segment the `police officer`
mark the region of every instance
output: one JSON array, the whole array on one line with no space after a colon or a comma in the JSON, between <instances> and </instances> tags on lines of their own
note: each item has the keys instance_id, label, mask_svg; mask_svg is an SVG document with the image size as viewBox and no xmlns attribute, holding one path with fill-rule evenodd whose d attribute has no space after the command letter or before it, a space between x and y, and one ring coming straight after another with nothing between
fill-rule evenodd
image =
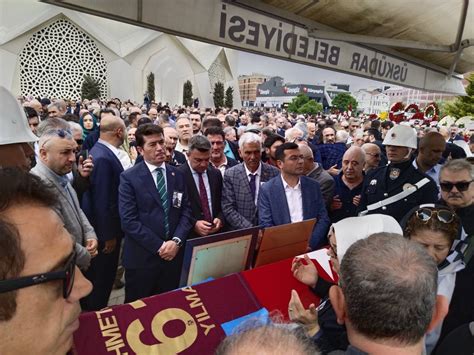
<instances>
[{"instance_id":1,"label":"police officer","mask_svg":"<svg viewBox=\"0 0 474 355\"><path fill-rule=\"evenodd\" d=\"M418 205L428 203L436 203L438 196L438 190L436 184L433 179L413 167L411 157L412 153L417 147L417 140L415 131L410 126L400 125L396 125L388 131L382 145L385 145L389 164L371 171L366 176L362 190L361 202L358 210L360 215L379 213L389 215L400 221L406 212Z\"/></svg>"}]
</instances>

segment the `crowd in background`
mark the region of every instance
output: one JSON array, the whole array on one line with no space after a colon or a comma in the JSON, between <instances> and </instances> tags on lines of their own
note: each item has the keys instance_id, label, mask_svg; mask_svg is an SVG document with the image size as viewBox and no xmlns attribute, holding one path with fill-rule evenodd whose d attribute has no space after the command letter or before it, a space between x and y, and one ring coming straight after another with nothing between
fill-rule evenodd
<instances>
[{"instance_id":1,"label":"crowd in background","mask_svg":"<svg viewBox=\"0 0 474 355\"><path fill-rule=\"evenodd\" d=\"M17 158L0 143L0 167L21 166L47 185L55 197L54 207L74 242L74 261L94 287L81 300L82 310L99 310L106 307L113 287L125 287L125 303L178 288L185 244L188 239L257 226L262 228L317 219L307 246L307 252L329 246L329 256L340 279L339 286L321 280L309 259L295 259L291 268L296 279L307 285L322 299L321 304L304 309L296 293L292 295L289 307L290 319L301 325L322 354L340 350L349 353L388 353L395 348L423 349L428 353L443 353L442 341L451 339L453 333L474 321L474 244L473 163L474 141L471 127L442 126L381 121L364 115L337 114L295 115L282 110L261 108L239 109L180 107L149 101L143 104L119 100L70 102L61 100L17 98L24 109L31 132L38 137L19 140L4 145L22 144L23 157ZM262 335L288 337L287 347L295 340L283 330L260 328L261 335L237 338L243 345L227 340L218 351L231 353L234 347L271 346L259 340ZM301 354L307 351L307 343L300 346ZM415 315L422 315L423 320L409 320ZM440 304L435 295L445 297Z\"/></svg>"}]
</instances>

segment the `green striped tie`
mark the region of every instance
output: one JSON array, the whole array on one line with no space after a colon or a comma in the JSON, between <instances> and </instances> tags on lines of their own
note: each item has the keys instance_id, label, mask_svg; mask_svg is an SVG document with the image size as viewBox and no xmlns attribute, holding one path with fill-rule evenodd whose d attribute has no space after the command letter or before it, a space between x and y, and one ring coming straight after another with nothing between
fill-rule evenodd
<instances>
[{"instance_id":1,"label":"green striped tie","mask_svg":"<svg viewBox=\"0 0 474 355\"><path fill-rule=\"evenodd\" d=\"M165 232L165 236L167 239L169 235L169 231L168 212L169 214L168 200L166 188L165 177L164 179L162 168L158 168L156 169L157 173L157 187L165 214L164 222Z\"/></svg>"}]
</instances>

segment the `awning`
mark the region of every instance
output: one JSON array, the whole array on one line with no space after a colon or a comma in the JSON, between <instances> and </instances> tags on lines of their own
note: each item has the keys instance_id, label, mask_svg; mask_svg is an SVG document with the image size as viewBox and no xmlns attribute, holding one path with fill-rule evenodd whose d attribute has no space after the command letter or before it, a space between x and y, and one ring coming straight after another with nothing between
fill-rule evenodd
<instances>
[{"instance_id":1,"label":"awning","mask_svg":"<svg viewBox=\"0 0 474 355\"><path fill-rule=\"evenodd\" d=\"M41 0L44 2L184 37L277 58L422 90L459 94L465 94L460 74L474 70L474 11L468 0L419 0L415 2L406 0L361 0L355 1L333 0L236 0L230 1L212 0Z\"/></svg>"}]
</instances>

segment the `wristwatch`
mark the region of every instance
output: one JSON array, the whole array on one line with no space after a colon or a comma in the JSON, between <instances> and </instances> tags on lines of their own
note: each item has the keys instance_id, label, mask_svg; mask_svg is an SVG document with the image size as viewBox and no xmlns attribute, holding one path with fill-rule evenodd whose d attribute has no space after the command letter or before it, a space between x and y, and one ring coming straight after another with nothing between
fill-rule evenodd
<instances>
[{"instance_id":1,"label":"wristwatch","mask_svg":"<svg viewBox=\"0 0 474 355\"><path fill-rule=\"evenodd\" d=\"M176 243L178 247L181 247L183 244L181 239L177 237L173 237L171 240Z\"/></svg>"}]
</instances>

